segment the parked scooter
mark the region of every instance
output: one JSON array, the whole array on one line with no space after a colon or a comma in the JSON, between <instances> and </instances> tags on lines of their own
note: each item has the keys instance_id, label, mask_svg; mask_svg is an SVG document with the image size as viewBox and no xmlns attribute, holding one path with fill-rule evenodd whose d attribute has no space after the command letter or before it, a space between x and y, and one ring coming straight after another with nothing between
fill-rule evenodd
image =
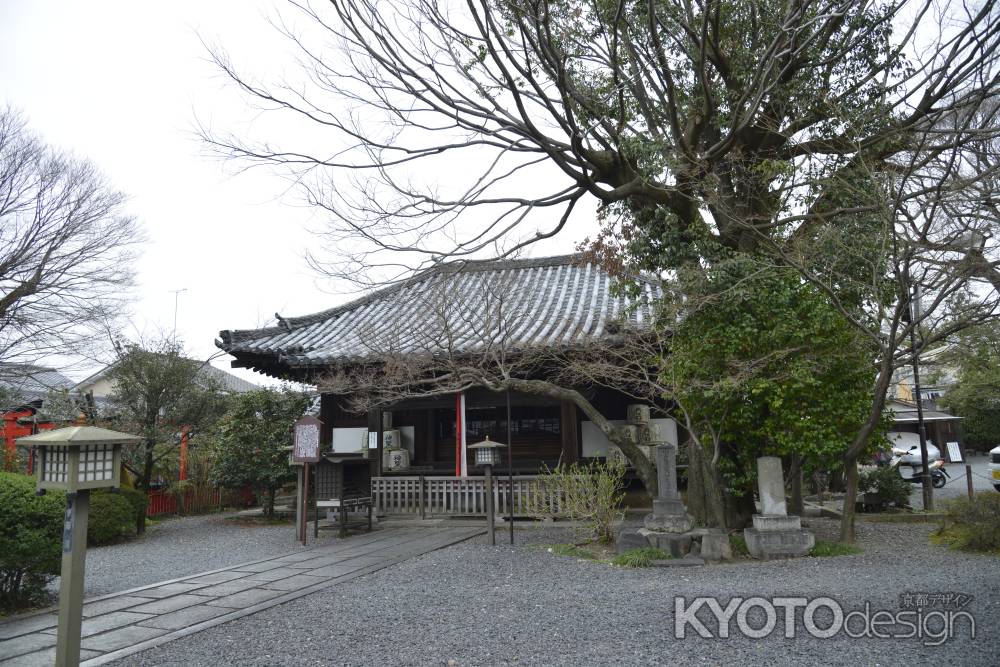
<instances>
[{"instance_id":1,"label":"parked scooter","mask_svg":"<svg viewBox=\"0 0 1000 667\"><path fill-rule=\"evenodd\" d=\"M902 479L911 483L922 484L922 463L918 460L914 461L910 451L893 448L889 466L896 468ZM950 476L944 465L943 459L937 459L929 462L928 466L933 488L941 488L945 486Z\"/></svg>"}]
</instances>

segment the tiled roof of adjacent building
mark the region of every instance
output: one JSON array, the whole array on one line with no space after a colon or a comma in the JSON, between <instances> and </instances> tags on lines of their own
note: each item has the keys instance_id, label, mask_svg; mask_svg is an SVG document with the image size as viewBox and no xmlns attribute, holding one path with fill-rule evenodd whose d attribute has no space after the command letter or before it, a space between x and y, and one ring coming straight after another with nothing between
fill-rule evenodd
<instances>
[{"instance_id":1,"label":"tiled roof of adjacent building","mask_svg":"<svg viewBox=\"0 0 1000 667\"><path fill-rule=\"evenodd\" d=\"M891 413L893 418L893 422L897 424L906 423L916 423L918 420L918 413L916 405L914 403L897 399L891 399L886 402L886 406ZM961 419L962 418L936 409L923 408L923 417L924 421L948 421Z\"/></svg>"},{"instance_id":2,"label":"tiled roof of adjacent building","mask_svg":"<svg viewBox=\"0 0 1000 667\"><path fill-rule=\"evenodd\" d=\"M76 384L70 379L55 369L26 364L0 363L0 387L24 400L42 398L52 390L69 390Z\"/></svg>"},{"instance_id":3,"label":"tiled roof of adjacent building","mask_svg":"<svg viewBox=\"0 0 1000 667\"><path fill-rule=\"evenodd\" d=\"M303 367L365 360L388 352L402 354L442 351L471 353L501 341L508 350L535 347L570 347L607 335L625 323L641 330L654 319L653 303L661 293L657 281L644 277L639 279L639 297L630 298L614 288L615 279L601 267L578 254L534 259L453 262L439 265L409 279L343 305L305 317L278 318L278 326L259 329L222 331L217 345L250 366L255 358L269 357L283 365Z\"/></svg>"},{"instance_id":4,"label":"tiled roof of adjacent building","mask_svg":"<svg viewBox=\"0 0 1000 667\"><path fill-rule=\"evenodd\" d=\"M207 364L200 369L201 374L212 379L216 382L226 391L234 393L244 393L254 391L261 387L253 383L228 372Z\"/></svg>"},{"instance_id":5,"label":"tiled roof of adjacent building","mask_svg":"<svg viewBox=\"0 0 1000 667\"><path fill-rule=\"evenodd\" d=\"M205 362L198 370L198 376L213 380L224 392L237 393L243 393L258 390L259 386L224 370L215 367ZM84 392L90 391L96 383L103 379L115 365L111 364L78 383L74 387L77 391ZM98 396L95 395L95 399L104 399L108 397L102 395ZM190 360L196 363L202 363L195 360Z\"/></svg>"}]
</instances>

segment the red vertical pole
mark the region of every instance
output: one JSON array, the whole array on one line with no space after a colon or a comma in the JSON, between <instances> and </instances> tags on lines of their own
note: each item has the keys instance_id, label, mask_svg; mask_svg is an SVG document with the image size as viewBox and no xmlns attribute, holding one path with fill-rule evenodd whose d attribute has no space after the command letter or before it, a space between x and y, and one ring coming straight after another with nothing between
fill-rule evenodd
<instances>
[{"instance_id":1,"label":"red vertical pole","mask_svg":"<svg viewBox=\"0 0 1000 667\"><path fill-rule=\"evenodd\" d=\"M189 428L185 426L183 426L181 432L180 452L179 473L179 480L182 481L186 480L187 476L188 448Z\"/></svg>"},{"instance_id":2,"label":"red vertical pole","mask_svg":"<svg viewBox=\"0 0 1000 667\"><path fill-rule=\"evenodd\" d=\"M461 396L461 392L456 395L456 412L455 427L456 439L455 476L460 477L462 468L461 464L462 450L462 431L464 427L462 423Z\"/></svg>"}]
</instances>

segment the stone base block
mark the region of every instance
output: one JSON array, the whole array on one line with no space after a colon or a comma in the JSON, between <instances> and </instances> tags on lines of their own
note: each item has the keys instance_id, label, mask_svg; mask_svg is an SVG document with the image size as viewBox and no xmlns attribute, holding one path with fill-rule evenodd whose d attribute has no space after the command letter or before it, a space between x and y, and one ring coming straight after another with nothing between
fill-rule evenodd
<instances>
[{"instance_id":1,"label":"stone base block","mask_svg":"<svg viewBox=\"0 0 1000 667\"><path fill-rule=\"evenodd\" d=\"M765 560L799 557L806 555L815 544L815 536L809 531L804 529L778 530L760 530L756 528L745 528L744 535L748 550L752 557Z\"/></svg>"},{"instance_id":2,"label":"stone base block","mask_svg":"<svg viewBox=\"0 0 1000 667\"><path fill-rule=\"evenodd\" d=\"M752 518L754 528L761 531L790 530L801 530L801 521L799 516L793 515L766 515L754 514Z\"/></svg>"},{"instance_id":3,"label":"stone base block","mask_svg":"<svg viewBox=\"0 0 1000 667\"><path fill-rule=\"evenodd\" d=\"M728 535L723 530L713 530L704 534L701 538L701 551L700 555L704 560L708 561L733 560L732 550Z\"/></svg>"},{"instance_id":4,"label":"stone base block","mask_svg":"<svg viewBox=\"0 0 1000 667\"><path fill-rule=\"evenodd\" d=\"M616 553L620 555L632 549L649 547L649 543L643 534L636 530L623 530L619 532L616 542Z\"/></svg>"},{"instance_id":5,"label":"stone base block","mask_svg":"<svg viewBox=\"0 0 1000 667\"><path fill-rule=\"evenodd\" d=\"M644 536L649 545L668 553L674 558L681 558L687 555L691 549L692 543L692 536L688 534L681 534L670 532L661 532L641 529L637 532Z\"/></svg>"},{"instance_id":6,"label":"stone base block","mask_svg":"<svg viewBox=\"0 0 1000 667\"><path fill-rule=\"evenodd\" d=\"M645 517L644 522L645 528L653 532L684 533L690 531L694 523L693 518L687 512L682 502L678 500L667 500L655 499L654 504L654 511Z\"/></svg>"}]
</instances>

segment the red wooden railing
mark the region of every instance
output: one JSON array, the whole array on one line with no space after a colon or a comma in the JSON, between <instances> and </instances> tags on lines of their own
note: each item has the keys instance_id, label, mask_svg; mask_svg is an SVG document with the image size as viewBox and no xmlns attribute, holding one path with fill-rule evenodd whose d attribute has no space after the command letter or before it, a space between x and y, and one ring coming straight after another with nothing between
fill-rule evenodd
<instances>
[{"instance_id":1,"label":"red wooden railing","mask_svg":"<svg viewBox=\"0 0 1000 667\"><path fill-rule=\"evenodd\" d=\"M185 492L183 505L185 513L199 513L219 509L223 506L231 506L248 507L254 505L255 497L252 489L245 487L238 491L232 492L215 489L193 489ZM152 490L149 494L149 502L147 506L147 516L152 517L177 513L181 510L178 495L159 490Z\"/></svg>"}]
</instances>

